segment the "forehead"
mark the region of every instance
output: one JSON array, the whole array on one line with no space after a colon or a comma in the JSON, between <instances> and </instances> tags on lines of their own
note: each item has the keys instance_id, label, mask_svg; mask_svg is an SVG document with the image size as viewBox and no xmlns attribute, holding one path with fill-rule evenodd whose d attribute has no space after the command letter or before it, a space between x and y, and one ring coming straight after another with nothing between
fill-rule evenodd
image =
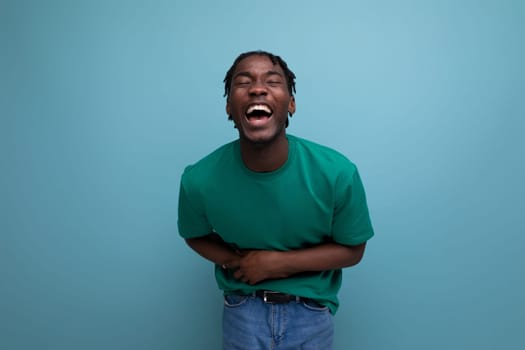
<instances>
[{"instance_id":1,"label":"forehead","mask_svg":"<svg viewBox=\"0 0 525 350\"><path fill-rule=\"evenodd\" d=\"M282 68L278 63L274 64L268 56L262 55L251 55L239 61L234 72L233 77L240 73L261 74L265 74L269 72L275 73L276 72L280 74L284 75L284 72Z\"/></svg>"}]
</instances>

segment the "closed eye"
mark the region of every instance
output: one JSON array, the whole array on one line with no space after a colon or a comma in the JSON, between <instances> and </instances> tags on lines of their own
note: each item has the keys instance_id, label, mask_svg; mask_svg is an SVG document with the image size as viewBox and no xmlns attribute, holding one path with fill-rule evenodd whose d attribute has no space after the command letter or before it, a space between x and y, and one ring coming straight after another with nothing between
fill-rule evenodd
<instances>
[{"instance_id":1,"label":"closed eye","mask_svg":"<svg viewBox=\"0 0 525 350\"><path fill-rule=\"evenodd\" d=\"M252 83L249 81L238 81L234 83L236 84L234 85L239 86L246 86Z\"/></svg>"}]
</instances>

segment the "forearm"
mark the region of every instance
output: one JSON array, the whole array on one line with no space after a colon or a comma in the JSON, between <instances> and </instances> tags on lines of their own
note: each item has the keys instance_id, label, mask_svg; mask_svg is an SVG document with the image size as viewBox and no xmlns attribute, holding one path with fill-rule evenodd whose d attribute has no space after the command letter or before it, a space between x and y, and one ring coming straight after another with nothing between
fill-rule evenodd
<instances>
[{"instance_id":1,"label":"forearm","mask_svg":"<svg viewBox=\"0 0 525 350\"><path fill-rule=\"evenodd\" d=\"M286 275L291 275L302 272L313 271L321 271L339 269L352 266L359 263L364 253L365 244L354 246L343 245L335 243L326 243L309 248L280 252L281 256L280 261L281 261L280 268Z\"/></svg>"},{"instance_id":2,"label":"forearm","mask_svg":"<svg viewBox=\"0 0 525 350\"><path fill-rule=\"evenodd\" d=\"M236 265L240 257L237 251L227 244L216 234L211 234L206 236L195 238L186 239L186 243L195 251L204 258L216 264L223 266L232 265Z\"/></svg>"}]
</instances>

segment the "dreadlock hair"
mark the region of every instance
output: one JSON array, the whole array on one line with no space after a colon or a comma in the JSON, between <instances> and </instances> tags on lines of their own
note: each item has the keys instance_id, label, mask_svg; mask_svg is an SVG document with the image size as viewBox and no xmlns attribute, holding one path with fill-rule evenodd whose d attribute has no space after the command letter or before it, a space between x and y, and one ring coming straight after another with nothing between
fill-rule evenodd
<instances>
[{"instance_id":1,"label":"dreadlock hair","mask_svg":"<svg viewBox=\"0 0 525 350\"><path fill-rule=\"evenodd\" d=\"M279 56L266 51L257 50L255 51L251 51L240 54L235 60L233 64L227 72L225 77L223 81L224 83L224 97L229 98L230 90L232 82L234 72L237 67L238 63L247 57L255 55L264 56L268 57L274 65L279 65L282 69L285 75L288 91L292 97L296 91L295 84L295 80L296 76L288 67L287 63ZM233 118L229 115L228 118L230 120ZM286 126L288 126L288 119L286 122Z\"/></svg>"}]
</instances>

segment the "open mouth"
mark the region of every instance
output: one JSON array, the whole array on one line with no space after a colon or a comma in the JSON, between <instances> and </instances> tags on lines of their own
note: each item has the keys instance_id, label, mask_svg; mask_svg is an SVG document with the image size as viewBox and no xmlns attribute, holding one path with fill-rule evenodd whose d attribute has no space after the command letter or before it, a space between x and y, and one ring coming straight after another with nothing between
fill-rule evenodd
<instances>
[{"instance_id":1,"label":"open mouth","mask_svg":"<svg viewBox=\"0 0 525 350\"><path fill-rule=\"evenodd\" d=\"M253 104L248 107L246 111L245 115L248 120L257 120L269 118L272 116L273 112L270 107L264 104Z\"/></svg>"}]
</instances>

